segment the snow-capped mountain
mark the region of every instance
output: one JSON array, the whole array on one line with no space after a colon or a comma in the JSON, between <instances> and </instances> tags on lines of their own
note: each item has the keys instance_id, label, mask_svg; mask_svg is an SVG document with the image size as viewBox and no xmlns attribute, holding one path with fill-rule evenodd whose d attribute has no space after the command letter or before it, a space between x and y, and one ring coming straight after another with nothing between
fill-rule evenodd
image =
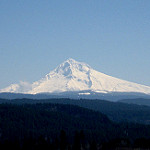
<instances>
[{"instance_id":1,"label":"snow-capped mountain","mask_svg":"<svg viewBox=\"0 0 150 150\"><path fill-rule=\"evenodd\" d=\"M136 92L141 93L150 94L150 87L130 82L113 77L97 71L93 69L88 65L84 63L80 62L78 62L72 59L68 59L57 67L57 68L52 71L43 78L41 80L34 82L31 84L23 82L16 84L11 85L8 87L4 89L0 90L0 92L4 92L25 93L33 94L40 93L57 93L69 91L80 91L82 95L81 91L91 91L99 93L120 92ZM83 93L83 94L87 94L88 96L88 93Z\"/></svg>"}]
</instances>

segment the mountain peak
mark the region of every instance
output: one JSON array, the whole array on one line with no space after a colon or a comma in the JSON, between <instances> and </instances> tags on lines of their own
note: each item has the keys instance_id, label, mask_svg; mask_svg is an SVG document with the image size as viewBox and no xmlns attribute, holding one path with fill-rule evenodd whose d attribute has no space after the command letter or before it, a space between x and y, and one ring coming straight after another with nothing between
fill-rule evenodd
<instances>
[{"instance_id":1,"label":"mountain peak","mask_svg":"<svg viewBox=\"0 0 150 150\"><path fill-rule=\"evenodd\" d=\"M63 75L66 76L80 71L83 72L84 72L88 71L91 67L88 65L84 63L80 62L77 61L71 58L68 59L61 64L54 70L55 72Z\"/></svg>"},{"instance_id":2,"label":"mountain peak","mask_svg":"<svg viewBox=\"0 0 150 150\"><path fill-rule=\"evenodd\" d=\"M73 63L77 63L77 61L71 58L69 58L64 62Z\"/></svg>"},{"instance_id":3,"label":"mountain peak","mask_svg":"<svg viewBox=\"0 0 150 150\"><path fill-rule=\"evenodd\" d=\"M71 58L68 59L61 64L62 65L63 64L67 64L74 67L78 65L83 66L87 66L91 68L89 65L83 62L80 62L75 60Z\"/></svg>"},{"instance_id":4,"label":"mountain peak","mask_svg":"<svg viewBox=\"0 0 150 150\"><path fill-rule=\"evenodd\" d=\"M13 88L14 90L12 91L12 86L0 91L11 92L29 93L33 94L47 92L53 93L54 92L75 91L81 91L90 90L96 92L104 93L115 92L137 92L150 94L150 87L142 85L115 78L97 71L91 68L88 64L81 62L79 62L71 58L69 58L48 74L43 78L41 80L34 82L30 85L18 84L14 86L18 88ZM26 90L23 89L25 88Z\"/></svg>"}]
</instances>

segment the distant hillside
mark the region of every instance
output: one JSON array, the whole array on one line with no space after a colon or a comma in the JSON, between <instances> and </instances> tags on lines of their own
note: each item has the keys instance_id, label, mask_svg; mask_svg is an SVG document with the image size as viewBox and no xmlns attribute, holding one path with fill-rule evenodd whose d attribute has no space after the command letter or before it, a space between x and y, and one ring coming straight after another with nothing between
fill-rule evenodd
<instances>
[{"instance_id":1,"label":"distant hillside","mask_svg":"<svg viewBox=\"0 0 150 150\"><path fill-rule=\"evenodd\" d=\"M99 93L88 90L84 90L86 91L74 91L70 92L52 93L47 93L31 94L15 93L3 92L5 93L0 93L0 98L9 99L20 99L24 98L33 99L49 99L56 98L54 99L62 98L79 99L87 99L91 100L96 99L100 99L104 100L115 101L115 102L122 99L135 99L139 98L150 99L150 95L140 93L128 92L117 92L103 93Z\"/></svg>"},{"instance_id":2,"label":"distant hillside","mask_svg":"<svg viewBox=\"0 0 150 150\"><path fill-rule=\"evenodd\" d=\"M138 99L127 99L119 100L118 102L126 103L131 104L143 105L150 106L150 99L136 98Z\"/></svg>"},{"instance_id":3,"label":"distant hillside","mask_svg":"<svg viewBox=\"0 0 150 150\"><path fill-rule=\"evenodd\" d=\"M0 103L4 103L19 104L24 104L29 103L27 104L45 103L53 103L75 105L93 110L98 111L108 116L112 121L119 122L131 122L145 124L150 124L150 117L149 119L150 113L150 107L148 106L143 106L132 104L128 104L116 102L111 102L103 100L87 100L83 99L77 100L67 99L63 98L65 99L56 99L38 100L28 99L24 99L8 100L0 99Z\"/></svg>"}]
</instances>

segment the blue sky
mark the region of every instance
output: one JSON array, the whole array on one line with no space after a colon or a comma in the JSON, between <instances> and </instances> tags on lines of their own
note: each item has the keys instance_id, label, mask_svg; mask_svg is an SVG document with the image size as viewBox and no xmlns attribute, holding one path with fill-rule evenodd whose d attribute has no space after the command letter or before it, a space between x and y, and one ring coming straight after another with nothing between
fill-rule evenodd
<instances>
[{"instance_id":1,"label":"blue sky","mask_svg":"<svg viewBox=\"0 0 150 150\"><path fill-rule=\"evenodd\" d=\"M40 79L68 58L72 58L78 61L85 62L98 71L126 80L150 86L150 0L82 0L78 1L72 0L5 0L0 0L0 88L4 88L10 84L22 81L32 82Z\"/></svg>"}]
</instances>

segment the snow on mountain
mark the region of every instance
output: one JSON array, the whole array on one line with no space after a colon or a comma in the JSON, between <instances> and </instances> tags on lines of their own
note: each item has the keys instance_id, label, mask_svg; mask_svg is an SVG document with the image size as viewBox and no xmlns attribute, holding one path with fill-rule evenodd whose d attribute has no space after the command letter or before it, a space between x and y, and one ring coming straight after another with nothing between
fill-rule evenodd
<instances>
[{"instance_id":1,"label":"snow on mountain","mask_svg":"<svg viewBox=\"0 0 150 150\"><path fill-rule=\"evenodd\" d=\"M117 92L137 92L141 93L150 94L150 87L130 82L116 78L107 75L103 73L97 71L93 69L88 65L84 63L80 62L78 62L72 59L68 59L57 67L56 69L52 71L43 78L41 80L34 82L31 84L27 84L23 82L19 84L14 84L4 89L0 90L0 92L5 92L26 93L34 94L39 93L56 93L68 91L83 91L88 90L100 93Z\"/></svg>"},{"instance_id":2,"label":"snow on mountain","mask_svg":"<svg viewBox=\"0 0 150 150\"><path fill-rule=\"evenodd\" d=\"M29 92L32 88L32 84L26 82L20 81L20 83L18 84L12 84L9 86L5 88L0 90L0 93L3 92L20 93L28 93L28 90Z\"/></svg>"}]
</instances>

